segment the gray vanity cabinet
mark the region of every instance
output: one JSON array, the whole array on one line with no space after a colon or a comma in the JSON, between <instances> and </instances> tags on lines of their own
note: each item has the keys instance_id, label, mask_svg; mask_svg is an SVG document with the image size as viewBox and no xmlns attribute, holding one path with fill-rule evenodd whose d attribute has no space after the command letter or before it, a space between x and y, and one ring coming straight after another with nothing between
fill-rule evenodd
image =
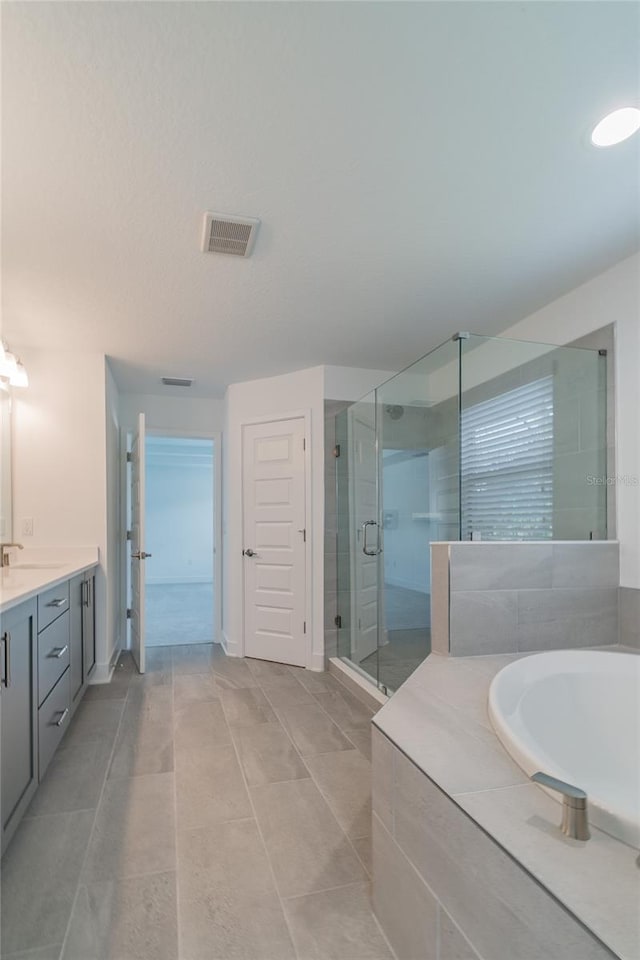
<instances>
[{"instance_id":1,"label":"gray vanity cabinet","mask_svg":"<svg viewBox=\"0 0 640 960\"><path fill-rule=\"evenodd\" d=\"M70 604L69 610L70 624L70 697L72 708L76 706L82 695L84 683L84 660L83 633L85 582L85 574L80 574L70 580L69 584Z\"/></svg>"},{"instance_id":2,"label":"gray vanity cabinet","mask_svg":"<svg viewBox=\"0 0 640 960\"><path fill-rule=\"evenodd\" d=\"M85 684L91 675L96 664L95 609L94 599L95 595L95 573L93 569L84 574L85 584L83 590L84 597L83 616L84 678Z\"/></svg>"},{"instance_id":3,"label":"gray vanity cabinet","mask_svg":"<svg viewBox=\"0 0 640 960\"><path fill-rule=\"evenodd\" d=\"M95 574L92 570L72 578L69 583L70 603L70 688L71 706L72 712L81 699L86 684L95 666L96 659L95 648L95 621L94 592Z\"/></svg>"},{"instance_id":4,"label":"gray vanity cabinet","mask_svg":"<svg viewBox=\"0 0 640 960\"><path fill-rule=\"evenodd\" d=\"M37 788L38 778L37 735L37 688L35 683L37 648L37 603L32 599L3 614L0 638L0 728L1 733L0 782L0 810L2 846L4 850Z\"/></svg>"}]
</instances>

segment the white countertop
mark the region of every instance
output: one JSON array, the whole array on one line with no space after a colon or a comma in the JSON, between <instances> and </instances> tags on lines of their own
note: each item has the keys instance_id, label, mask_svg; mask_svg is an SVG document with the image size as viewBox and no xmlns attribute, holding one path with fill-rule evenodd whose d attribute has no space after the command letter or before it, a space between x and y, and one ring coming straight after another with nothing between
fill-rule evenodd
<instances>
[{"instance_id":1,"label":"white countertop","mask_svg":"<svg viewBox=\"0 0 640 960\"><path fill-rule=\"evenodd\" d=\"M63 582L76 575L97 565L99 561L99 552L97 547L41 547L21 550L11 549L11 565L0 569L0 614L35 596L44 590Z\"/></svg>"},{"instance_id":2,"label":"white countertop","mask_svg":"<svg viewBox=\"0 0 640 960\"><path fill-rule=\"evenodd\" d=\"M450 658L432 653L373 719L373 723L423 771L589 929L623 960L637 960L640 955L640 927L637 916L640 903L640 871L636 865L637 851L591 826L591 839L585 843L564 838L558 827L562 806L537 787L511 759L494 734L487 712L488 689L494 674L520 655Z\"/></svg>"}]
</instances>

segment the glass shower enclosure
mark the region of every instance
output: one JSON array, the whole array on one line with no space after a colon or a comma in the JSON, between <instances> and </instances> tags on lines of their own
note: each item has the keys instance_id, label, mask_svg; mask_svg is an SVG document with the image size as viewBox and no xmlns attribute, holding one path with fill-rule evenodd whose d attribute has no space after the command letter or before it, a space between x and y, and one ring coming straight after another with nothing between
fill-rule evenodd
<instances>
[{"instance_id":1,"label":"glass shower enclosure","mask_svg":"<svg viewBox=\"0 0 640 960\"><path fill-rule=\"evenodd\" d=\"M454 540L569 540L606 538L607 419L606 414L606 356L601 351L459 334L336 415L337 591L338 655L389 694L396 690L430 652L431 543Z\"/></svg>"}]
</instances>

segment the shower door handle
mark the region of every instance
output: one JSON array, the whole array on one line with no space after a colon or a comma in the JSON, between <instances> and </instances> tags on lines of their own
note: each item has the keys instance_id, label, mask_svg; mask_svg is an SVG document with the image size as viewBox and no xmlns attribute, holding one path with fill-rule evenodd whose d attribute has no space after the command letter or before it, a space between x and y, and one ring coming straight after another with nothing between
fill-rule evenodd
<instances>
[{"instance_id":1,"label":"shower door handle","mask_svg":"<svg viewBox=\"0 0 640 960\"><path fill-rule=\"evenodd\" d=\"M370 526L378 526L377 522L373 520L362 522L362 541L363 539L362 548L363 554L367 556L377 556L381 551L377 542L375 549L371 550L367 548L367 528Z\"/></svg>"}]
</instances>

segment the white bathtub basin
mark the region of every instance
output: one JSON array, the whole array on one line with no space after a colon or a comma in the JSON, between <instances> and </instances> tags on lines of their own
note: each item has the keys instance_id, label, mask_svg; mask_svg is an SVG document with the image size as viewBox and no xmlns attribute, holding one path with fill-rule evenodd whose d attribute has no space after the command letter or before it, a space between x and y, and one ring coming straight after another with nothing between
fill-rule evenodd
<instances>
[{"instance_id":1,"label":"white bathtub basin","mask_svg":"<svg viewBox=\"0 0 640 960\"><path fill-rule=\"evenodd\" d=\"M581 650L577 651L553 651L523 658L507 666L495 676L489 691L489 714L497 736L511 756L529 776L539 770L579 787L588 793L590 823L634 847L640 847L640 655Z\"/></svg>"}]
</instances>

